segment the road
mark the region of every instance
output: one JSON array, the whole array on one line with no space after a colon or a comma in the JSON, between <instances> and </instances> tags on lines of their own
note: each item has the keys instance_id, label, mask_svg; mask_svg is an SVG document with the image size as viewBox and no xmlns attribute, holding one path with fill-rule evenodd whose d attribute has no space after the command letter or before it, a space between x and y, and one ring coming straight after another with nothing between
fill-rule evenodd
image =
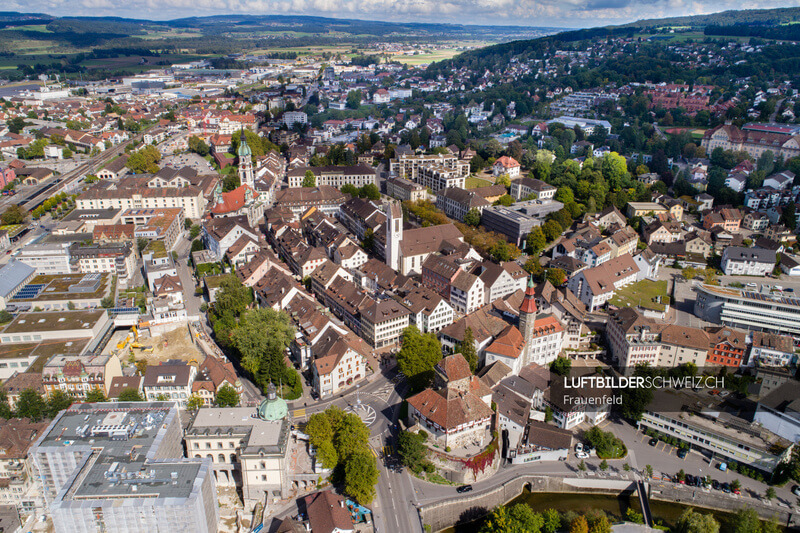
<instances>
[{"instance_id":1,"label":"road","mask_svg":"<svg viewBox=\"0 0 800 533\"><path fill-rule=\"evenodd\" d=\"M738 479L742 486L741 495L730 494L725 496L741 501L739 505L746 506L748 501L763 499L768 485L729 471L723 472L718 469L718 461L712 461L695 451L690 452L684 460L676 456L677 449L660 441L656 446L649 446L649 438L627 422L615 420L600 425L604 430L610 431L623 440L629 452L625 459L608 460L609 468L605 473L600 468L601 460L595 457L584 460L586 471L582 473L578 466L580 461L571 454L568 461L534 463L501 467L496 474L485 480L473 484L474 491L468 497L494 489L521 475L545 475L561 477L579 477L635 480L645 473L647 464L651 466L655 474L666 474L673 476L681 469L688 474L712 477L721 483ZM418 494L417 502L423 506L446 499L459 498L455 486L439 485L412 478L414 491ZM776 488L776 504L792 506L796 505L797 499L791 492L792 483ZM631 467L630 472L624 469L625 463Z\"/></svg>"},{"instance_id":2,"label":"road","mask_svg":"<svg viewBox=\"0 0 800 533\"><path fill-rule=\"evenodd\" d=\"M21 205L29 211L34 209L48 198L61 191L68 191L72 189L77 181L86 175L95 173L104 165L112 159L124 152L126 146L135 140L140 140L144 132L141 132L129 140L112 147L85 162L73 170L54 178L60 180L56 186L31 198L25 198Z\"/></svg>"}]
</instances>

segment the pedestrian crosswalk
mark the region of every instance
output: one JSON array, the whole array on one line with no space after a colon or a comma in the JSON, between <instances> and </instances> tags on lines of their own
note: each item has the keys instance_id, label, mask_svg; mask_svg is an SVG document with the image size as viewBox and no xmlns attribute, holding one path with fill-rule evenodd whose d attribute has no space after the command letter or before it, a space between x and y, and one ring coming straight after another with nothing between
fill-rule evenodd
<instances>
[{"instance_id":1,"label":"pedestrian crosswalk","mask_svg":"<svg viewBox=\"0 0 800 533\"><path fill-rule=\"evenodd\" d=\"M297 419L300 418L305 418L306 416L306 410L307 409L304 408L300 409L296 409L293 413L293 418Z\"/></svg>"},{"instance_id":2,"label":"pedestrian crosswalk","mask_svg":"<svg viewBox=\"0 0 800 533\"><path fill-rule=\"evenodd\" d=\"M393 454L394 453L394 449L392 445L387 445L383 447L383 452L384 456L389 456Z\"/></svg>"},{"instance_id":3,"label":"pedestrian crosswalk","mask_svg":"<svg viewBox=\"0 0 800 533\"><path fill-rule=\"evenodd\" d=\"M379 457L378 456L378 455L374 448L370 447L370 451L375 458Z\"/></svg>"}]
</instances>

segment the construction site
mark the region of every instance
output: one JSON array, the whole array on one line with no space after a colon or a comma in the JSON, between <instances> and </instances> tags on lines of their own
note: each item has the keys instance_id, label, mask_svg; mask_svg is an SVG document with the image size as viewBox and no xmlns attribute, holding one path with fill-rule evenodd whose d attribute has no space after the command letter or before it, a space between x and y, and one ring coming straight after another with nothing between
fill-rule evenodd
<instances>
[{"instance_id":1,"label":"construction site","mask_svg":"<svg viewBox=\"0 0 800 533\"><path fill-rule=\"evenodd\" d=\"M156 365L168 360L179 360L195 365L201 363L205 356L202 350L198 347L196 334L187 325L160 335L153 336L146 330L140 331L135 325L128 330L117 330L103 349L103 353L118 355L123 364L130 363L141 360L146 360L148 366Z\"/></svg>"}]
</instances>

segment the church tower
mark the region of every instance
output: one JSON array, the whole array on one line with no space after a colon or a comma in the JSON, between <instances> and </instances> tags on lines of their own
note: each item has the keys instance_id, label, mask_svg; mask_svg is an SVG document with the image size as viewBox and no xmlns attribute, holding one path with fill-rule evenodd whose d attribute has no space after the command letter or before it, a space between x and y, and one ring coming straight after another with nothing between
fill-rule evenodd
<instances>
[{"instance_id":1,"label":"church tower","mask_svg":"<svg viewBox=\"0 0 800 533\"><path fill-rule=\"evenodd\" d=\"M385 260L386 264L396 271L401 271L400 251L400 247L403 237L403 219L402 210L396 202L390 202L386 204L386 221L385 225L386 229Z\"/></svg>"},{"instance_id":2,"label":"church tower","mask_svg":"<svg viewBox=\"0 0 800 533\"><path fill-rule=\"evenodd\" d=\"M532 346L537 310L535 299L535 292L534 288L533 277L530 276L528 282L523 301L520 307L519 314L519 329L525 342L525 364L529 363L528 358Z\"/></svg>"},{"instance_id":3,"label":"church tower","mask_svg":"<svg viewBox=\"0 0 800 533\"><path fill-rule=\"evenodd\" d=\"M239 160L238 173L241 185L247 185L252 188L254 188L254 174L252 164L252 152L246 141L244 132L242 129L241 134L240 143L238 149L238 158Z\"/></svg>"}]
</instances>

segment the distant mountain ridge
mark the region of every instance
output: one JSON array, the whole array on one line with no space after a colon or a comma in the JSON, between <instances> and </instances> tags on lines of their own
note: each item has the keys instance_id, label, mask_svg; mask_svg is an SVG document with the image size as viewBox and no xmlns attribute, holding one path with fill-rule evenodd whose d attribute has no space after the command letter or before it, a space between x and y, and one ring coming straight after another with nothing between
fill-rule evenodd
<instances>
[{"instance_id":1,"label":"distant mountain ridge","mask_svg":"<svg viewBox=\"0 0 800 533\"><path fill-rule=\"evenodd\" d=\"M181 18L163 21L117 17L59 17L38 13L0 12L0 27L46 24L57 22L67 25L77 26L99 23L121 25L130 25L132 32L141 27L196 28L217 32L243 26L267 26L272 31L309 31L316 33L334 30L346 32L355 31L381 35L393 32L421 32L425 34L469 34L477 29L487 31L500 29L504 32L525 34L530 32L553 33L566 29L558 27L469 25L463 24L377 21L357 19L342 19L316 16L294 15L258 15L236 14ZM83 31L92 32L91 28L87 28Z\"/></svg>"}]
</instances>

